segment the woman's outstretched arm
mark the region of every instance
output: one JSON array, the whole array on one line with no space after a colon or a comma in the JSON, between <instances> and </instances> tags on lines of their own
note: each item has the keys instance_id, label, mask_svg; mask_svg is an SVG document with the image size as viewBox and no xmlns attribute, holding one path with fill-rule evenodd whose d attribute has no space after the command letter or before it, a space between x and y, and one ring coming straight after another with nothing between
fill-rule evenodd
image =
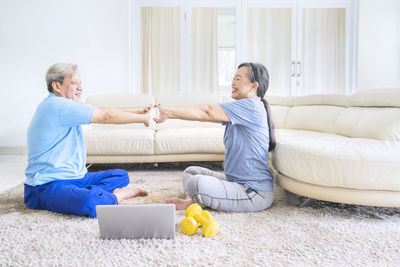
<instances>
[{"instance_id":1,"label":"woman's outstretched arm","mask_svg":"<svg viewBox=\"0 0 400 267\"><path fill-rule=\"evenodd\" d=\"M157 106L160 113L159 118L153 118L158 123L163 122L168 119L177 119L197 121L212 122L218 123L225 122L230 122L229 118L219 104L202 104L193 106L171 107L162 107L159 103Z\"/></svg>"}]
</instances>

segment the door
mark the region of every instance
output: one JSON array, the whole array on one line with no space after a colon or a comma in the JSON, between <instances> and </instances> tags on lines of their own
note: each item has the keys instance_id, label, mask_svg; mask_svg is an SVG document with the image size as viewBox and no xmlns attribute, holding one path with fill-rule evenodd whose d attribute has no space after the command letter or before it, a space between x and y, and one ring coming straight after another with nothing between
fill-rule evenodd
<instances>
[{"instance_id":1,"label":"door","mask_svg":"<svg viewBox=\"0 0 400 267\"><path fill-rule=\"evenodd\" d=\"M270 75L270 87L267 94L284 96L293 95L302 95L326 93L350 93L353 87L352 48L353 40L351 35L352 29L352 15L353 9L350 0L303 0L271 1L250 0L243 2L244 34L243 52L245 60L264 64L268 68Z\"/></svg>"}]
</instances>

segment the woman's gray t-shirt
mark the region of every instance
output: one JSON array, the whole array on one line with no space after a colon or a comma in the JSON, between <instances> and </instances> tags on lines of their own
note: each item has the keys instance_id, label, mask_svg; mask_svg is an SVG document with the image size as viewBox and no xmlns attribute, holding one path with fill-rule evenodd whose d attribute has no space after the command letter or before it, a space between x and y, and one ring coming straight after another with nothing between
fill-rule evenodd
<instances>
[{"instance_id":1,"label":"woman's gray t-shirt","mask_svg":"<svg viewBox=\"0 0 400 267\"><path fill-rule=\"evenodd\" d=\"M269 133L266 110L262 101L257 98L247 98L219 104L232 122L223 122L226 126L224 137L225 153L225 168L224 172L228 181L236 182L255 190L273 190L272 175L269 165L269 156L268 152L269 146Z\"/></svg>"}]
</instances>

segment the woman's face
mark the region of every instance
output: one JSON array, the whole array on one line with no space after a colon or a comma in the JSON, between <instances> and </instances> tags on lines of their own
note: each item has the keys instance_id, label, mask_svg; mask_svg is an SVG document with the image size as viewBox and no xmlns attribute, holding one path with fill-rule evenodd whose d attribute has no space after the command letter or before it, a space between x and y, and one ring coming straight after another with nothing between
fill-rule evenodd
<instances>
[{"instance_id":1,"label":"woman's face","mask_svg":"<svg viewBox=\"0 0 400 267\"><path fill-rule=\"evenodd\" d=\"M238 69L233 79L232 84L232 98L237 100L245 98L257 97L256 92L258 84L255 82L251 82L248 75L249 67L245 66Z\"/></svg>"}]
</instances>

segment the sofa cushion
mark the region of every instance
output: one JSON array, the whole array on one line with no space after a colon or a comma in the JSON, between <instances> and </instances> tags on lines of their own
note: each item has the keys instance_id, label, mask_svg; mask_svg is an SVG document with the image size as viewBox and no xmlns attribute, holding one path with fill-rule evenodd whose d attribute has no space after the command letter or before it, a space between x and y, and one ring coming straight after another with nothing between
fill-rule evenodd
<instances>
[{"instance_id":1,"label":"sofa cushion","mask_svg":"<svg viewBox=\"0 0 400 267\"><path fill-rule=\"evenodd\" d=\"M123 94L103 94L101 95L97 95L89 96L86 101L87 103L97 107L118 108L128 110L141 110L145 107L149 105L154 105L154 98L149 95ZM105 130L112 129L146 129L143 123L131 123L127 124L92 124L92 129L101 129ZM148 128L154 130L156 126L153 121ZM156 110L153 108L151 112L152 116L155 117Z\"/></svg>"},{"instance_id":2,"label":"sofa cushion","mask_svg":"<svg viewBox=\"0 0 400 267\"><path fill-rule=\"evenodd\" d=\"M124 109L140 109L145 107L149 105L154 105L154 101L153 96L149 95L135 94L101 94L89 96L86 100L87 103L97 107L121 108Z\"/></svg>"},{"instance_id":3,"label":"sofa cushion","mask_svg":"<svg viewBox=\"0 0 400 267\"><path fill-rule=\"evenodd\" d=\"M220 123L205 122L193 121L188 121L176 119L168 119L167 121L155 125L157 131L159 131L165 129L187 128L215 128L224 129L224 126Z\"/></svg>"},{"instance_id":4,"label":"sofa cushion","mask_svg":"<svg viewBox=\"0 0 400 267\"><path fill-rule=\"evenodd\" d=\"M313 106L296 106L289 109L286 117L285 128L291 129L295 129L317 131L326 132L330 133L334 132L334 127L336 120L342 112L346 109L345 107L331 106L320 106L317 105Z\"/></svg>"},{"instance_id":5,"label":"sofa cushion","mask_svg":"<svg viewBox=\"0 0 400 267\"><path fill-rule=\"evenodd\" d=\"M285 128L285 126L288 110L289 112L290 107L286 106L274 105L270 105L270 107L271 113L275 128L277 129L281 128Z\"/></svg>"},{"instance_id":6,"label":"sofa cushion","mask_svg":"<svg viewBox=\"0 0 400 267\"><path fill-rule=\"evenodd\" d=\"M214 103L218 103L222 100L221 99L217 94L195 94L189 93L191 94L176 94L170 95L172 94L164 95L157 95L155 98L155 105L160 104L166 106L172 107L181 106Z\"/></svg>"},{"instance_id":7,"label":"sofa cushion","mask_svg":"<svg viewBox=\"0 0 400 267\"><path fill-rule=\"evenodd\" d=\"M200 95L186 94L180 94L178 95L161 95L156 97L155 102L164 106L167 107L186 106L202 104L215 104L221 102L219 97L215 94L204 94ZM207 122L190 121L170 119L160 124L156 124L156 130L168 129L175 128L201 128L205 127L210 128L225 128L221 125L223 124ZM158 117L158 109L156 114Z\"/></svg>"},{"instance_id":8,"label":"sofa cushion","mask_svg":"<svg viewBox=\"0 0 400 267\"><path fill-rule=\"evenodd\" d=\"M154 131L156 128L156 124L152 119L148 128L143 123L139 123L119 124L91 124L91 128L101 130L118 129L122 130L127 129L150 129Z\"/></svg>"},{"instance_id":9,"label":"sofa cushion","mask_svg":"<svg viewBox=\"0 0 400 267\"><path fill-rule=\"evenodd\" d=\"M84 128L83 132L84 132L86 146L88 155L148 155L154 153L154 131L150 129L108 129L108 130L88 128Z\"/></svg>"},{"instance_id":10,"label":"sofa cushion","mask_svg":"<svg viewBox=\"0 0 400 267\"><path fill-rule=\"evenodd\" d=\"M358 92L350 96L342 95L315 95L292 97L283 97L271 96L267 97L270 104L276 128L318 131L329 133L334 133L350 137L394 141L400 141L400 89L381 89L379 90L367 90Z\"/></svg>"},{"instance_id":11,"label":"sofa cushion","mask_svg":"<svg viewBox=\"0 0 400 267\"><path fill-rule=\"evenodd\" d=\"M161 129L155 133L155 154L186 153L224 153L223 136L224 132L223 128L172 128L170 129Z\"/></svg>"},{"instance_id":12,"label":"sofa cushion","mask_svg":"<svg viewBox=\"0 0 400 267\"><path fill-rule=\"evenodd\" d=\"M289 107L293 106L293 103L294 97L286 96L279 96L269 95L265 95L265 97L264 97L270 105L288 106Z\"/></svg>"},{"instance_id":13,"label":"sofa cushion","mask_svg":"<svg viewBox=\"0 0 400 267\"><path fill-rule=\"evenodd\" d=\"M349 105L353 106L386 107L400 107L400 88L388 88L384 89L362 90L355 93L350 97L349 101Z\"/></svg>"},{"instance_id":14,"label":"sofa cushion","mask_svg":"<svg viewBox=\"0 0 400 267\"><path fill-rule=\"evenodd\" d=\"M370 107L351 107L340 113L334 126L334 131L335 133L351 137L364 138L393 141L400 141L400 108Z\"/></svg>"},{"instance_id":15,"label":"sofa cushion","mask_svg":"<svg viewBox=\"0 0 400 267\"><path fill-rule=\"evenodd\" d=\"M270 96L268 95L265 97L269 104L273 105L292 106L322 105L337 106L341 106L345 107L349 105L349 100L350 96L346 95L332 94L326 94L322 95L318 95L296 96L291 97L279 96Z\"/></svg>"},{"instance_id":16,"label":"sofa cushion","mask_svg":"<svg viewBox=\"0 0 400 267\"><path fill-rule=\"evenodd\" d=\"M282 128L308 130L326 132L330 133L334 132L334 125L335 121L339 115L348 105L349 96L345 95L329 94L325 95L313 95L292 97L274 96L266 96L266 98L271 107L271 110L276 129Z\"/></svg>"},{"instance_id":17,"label":"sofa cushion","mask_svg":"<svg viewBox=\"0 0 400 267\"><path fill-rule=\"evenodd\" d=\"M382 141L370 139L356 138L351 138L333 134L299 130L280 129L276 131L277 141L277 145L273 154L272 159L274 167L281 173L289 177L293 177L298 180L313 184L337 187L360 189L385 190L400 190L400 142Z\"/></svg>"}]
</instances>

